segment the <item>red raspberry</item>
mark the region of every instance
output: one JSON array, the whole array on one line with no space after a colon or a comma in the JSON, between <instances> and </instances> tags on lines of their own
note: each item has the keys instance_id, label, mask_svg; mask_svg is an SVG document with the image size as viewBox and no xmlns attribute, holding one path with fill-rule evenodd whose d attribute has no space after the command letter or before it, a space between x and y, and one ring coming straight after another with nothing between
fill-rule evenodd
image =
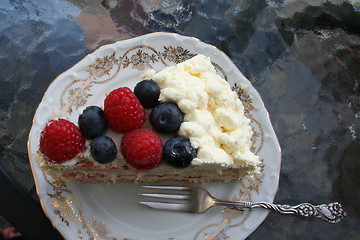
<instances>
[{"instance_id":1,"label":"red raspberry","mask_svg":"<svg viewBox=\"0 0 360 240\"><path fill-rule=\"evenodd\" d=\"M125 159L129 165L139 170L144 169L151 169L157 167L160 163L162 159L162 153L163 147L162 142L160 138L156 133L151 130L143 129L137 129L127 134L122 138L121 147L121 151Z\"/></svg>"},{"instance_id":2,"label":"red raspberry","mask_svg":"<svg viewBox=\"0 0 360 240\"><path fill-rule=\"evenodd\" d=\"M62 163L75 157L78 153L82 152L85 148L85 139L76 125L69 121L64 119L50 120L42 131L40 137L40 152L43 153L47 160L51 162L58 163Z\"/></svg>"},{"instance_id":3,"label":"red raspberry","mask_svg":"<svg viewBox=\"0 0 360 240\"><path fill-rule=\"evenodd\" d=\"M129 88L125 87L121 87L112 91L105 99L104 104L104 111L105 117L109 125L114 131L122 133L126 133L138 128L142 127L145 121L145 110L136 96Z\"/></svg>"}]
</instances>

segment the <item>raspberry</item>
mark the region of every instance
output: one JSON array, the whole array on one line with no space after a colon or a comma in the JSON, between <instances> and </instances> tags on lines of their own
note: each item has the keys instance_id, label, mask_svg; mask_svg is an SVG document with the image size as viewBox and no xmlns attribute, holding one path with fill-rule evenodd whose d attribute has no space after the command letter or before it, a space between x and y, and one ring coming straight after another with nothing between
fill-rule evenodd
<instances>
[{"instance_id":1,"label":"raspberry","mask_svg":"<svg viewBox=\"0 0 360 240\"><path fill-rule=\"evenodd\" d=\"M78 153L82 152L85 148L85 139L76 125L69 121L64 119L50 120L42 131L40 137L40 152L43 153L47 160L51 162L58 163L62 163L75 157Z\"/></svg>"},{"instance_id":2,"label":"raspberry","mask_svg":"<svg viewBox=\"0 0 360 240\"><path fill-rule=\"evenodd\" d=\"M151 130L143 129L137 129L127 134L122 138L121 147L121 151L125 159L129 165L139 170L144 170L151 169L157 167L160 163L162 159L162 148L163 150L162 142L160 138L156 133Z\"/></svg>"},{"instance_id":3,"label":"raspberry","mask_svg":"<svg viewBox=\"0 0 360 240\"><path fill-rule=\"evenodd\" d=\"M104 114L110 128L117 132L126 133L138 128L142 127L145 121L145 110L136 96L129 88L125 87L121 87L112 91L105 99L104 104Z\"/></svg>"}]
</instances>

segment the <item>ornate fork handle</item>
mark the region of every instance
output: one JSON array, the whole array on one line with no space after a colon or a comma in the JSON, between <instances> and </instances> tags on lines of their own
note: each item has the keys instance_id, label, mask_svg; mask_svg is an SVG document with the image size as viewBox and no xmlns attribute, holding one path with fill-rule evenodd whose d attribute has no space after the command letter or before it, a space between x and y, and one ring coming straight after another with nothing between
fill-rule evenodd
<instances>
[{"instance_id":1,"label":"ornate fork handle","mask_svg":"<svg viewBox=\"0 0 360 240\"><path fill-rule=\"evenodd\" d=\"M298 215L306 217L316 217L326 221L330 223L337 223L347 215L343 209L340 203L336 202L327 204L317 205L316 206L309 203L304 203L294 206L279 204L275 204L264 202L249 202L243 201L241 204L240 208L263 208L275 211L284 214L289 214Z\"/></svg>"}]
</instances>

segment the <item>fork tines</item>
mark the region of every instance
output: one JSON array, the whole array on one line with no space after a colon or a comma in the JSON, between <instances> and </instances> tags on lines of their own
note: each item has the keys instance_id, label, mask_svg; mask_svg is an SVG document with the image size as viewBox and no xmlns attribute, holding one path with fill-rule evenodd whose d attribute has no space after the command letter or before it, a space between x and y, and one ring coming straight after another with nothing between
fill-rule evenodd
<instances>
[{"instance_id":1,"label":"fork tines","mask_svg":"<svg viewBox=\"0 0 360 240\"><path fill-rule=\"evenodd\" d=\"M152 186L147 185L143 186L141 186L145 188L156 189L172 190L183 190L181 191L191 190L191 187L179 186L159 186L161 185L155 186L156 185Z\"/></svg>"},{"instance_id":2,"label":"fork tines","mask_svg":"<svg viewBox=\"0 0 360 240\"><path fill-rule=\"evenodd\" d=\"M190 203L176 203L154 202L150 202L142 201L139 203L152 208L164 210L181 211L188 211L191 205ZM141 196L148 197L167 199L186 200L190 200L190 195L188 194L166 194L158 193L154 194L150 193L142 193ZM152 189L171 190L184 191L188 191L192 189L190 187L174 186L142 186L142 187Z\"/></svg>"}]
</instances>

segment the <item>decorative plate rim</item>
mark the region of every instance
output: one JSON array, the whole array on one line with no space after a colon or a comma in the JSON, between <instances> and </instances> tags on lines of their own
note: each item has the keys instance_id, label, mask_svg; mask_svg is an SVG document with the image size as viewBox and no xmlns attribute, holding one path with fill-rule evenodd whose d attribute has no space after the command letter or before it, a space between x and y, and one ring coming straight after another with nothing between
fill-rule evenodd
<instances>
[{"instance_id":1,"label":"decorative plate rim","mask_svg":"<svg viewBox=\"0 0 360 240\"><path fill-rule=\"evenodd\" d=\"M209 48L213 49L216 54L220 55L226 58L228 63L232 64L232 71L235 71L235 75L238 75L247 81L248 87L250 87L253 94L257 95L259 107L262 109L262 117L265 119L262 119L266 124L267 131L274 142L276 148L277 156L278 163L273 170L278 173L275 175L276 189L272 197L271 202L275 197L278 189L279 181L279 177L281 166L281 151L280 146L278 140L271 123L269 114L267 111L260 95L249 80L247 80L243 74L239 70L227 55L217 48L211 45L205 43L194 37L185 36L178 34L174 33L160 32L156 32L128 39L118 41L114 43L105 45L98 48L84 57L77 63L67 70L55 78L49 85L43 96L43 97L35 113L33 118L31 130L30 130L27 144L28 154L30 160L30 164L36 187L36 191L45 214L48 218L52 224L63 236L65 238L64 232L59 230L59 228L46 210L44 201L41 196L42 196L41 191L39 187L40 185L38 177L35 172L35 168L38 167L34 161L30 144L33 133L33 129L34 123L38 113L40 105L45 100L46 94L53 85L67 73L74 70L81 65L83 61L93 55L100 53L103 49L110 48L116 44L120 44L134 42L157 36L161 38L161 36L170 36L176 38L192 39L190 42L196 42L201 45L203 45L198 48ZM262 221L245 236L246 237L256 230L261 223L267 218L267 213Z\"/></svg>"}]
</instances>

